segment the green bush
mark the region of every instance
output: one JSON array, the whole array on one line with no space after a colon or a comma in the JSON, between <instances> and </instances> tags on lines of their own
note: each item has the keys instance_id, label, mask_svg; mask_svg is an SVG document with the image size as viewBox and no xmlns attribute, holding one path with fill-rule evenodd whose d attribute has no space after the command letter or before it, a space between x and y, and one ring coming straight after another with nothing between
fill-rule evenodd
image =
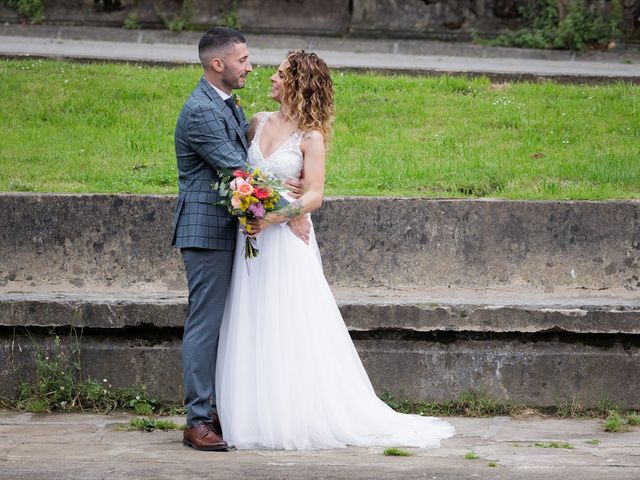
<instances>
[{"instance_id":1,"label":"green bush","mask_svg":"<svg viewBox=\"0 0 640 480\"><path fill-rule=\"evenodd\" d=\"M33 24L41 22L44 17L43 14L43 0L8 0L9 7L16 9L19 14L24 17L30 20Z\"/></svg>"},{"instance_id":2,"label":"green bush","mask_svg":"<svg viewBox=\"0 0 640 480\"><path fill-rule=\"evenodd\" d=\"M565 18L560 18L557 0L544 0L542 1L531 1L520 9L520 14L529 26L520 30L504 34L485 42L490 45L550 49L566 49L582 51L590 47L604 47L613 41L619 40L622 35L622 8L620 0L612 0L610 9L595 5L589 6L585 0L570 0Z\"/></svg>"},{"instance_id":3,"label":"green bush","mask_svg":"<svg viewBox=\"0 0 640 480\"><path fill-rule=\"evenodd\" d=\"M193 0L181 0L180 7L180 11L176 13L172 13L159 10L156 6L156 13L162 20L166 28L173 32L177 32L188 29L190 26L191 19L193 18L194 12Z\"/></svg>"},{"instance_id":4,"label":"green bush","mask_svg":"<svg viewBox=\"0 0 640 480\"><path fill-rule=\"evenodd\" d=\"M138 22L138 17L137 13L133 12L129 14L128 14L126 18L124 19L123 26L124 29L133 30L141 28Z\"/></svg>"},{"instance_id":5,"label":"green bush","mask_svg":"<svg viewBox=\"0 0 640 480\"><path fill-rule=\"evenodd\" d=\"M623 419L619 412L615 411L611 411L609 415L606 419L604 425L604 430L608 432L620 432L625 431L625 424Z\"/></svg>"}]
</instances>

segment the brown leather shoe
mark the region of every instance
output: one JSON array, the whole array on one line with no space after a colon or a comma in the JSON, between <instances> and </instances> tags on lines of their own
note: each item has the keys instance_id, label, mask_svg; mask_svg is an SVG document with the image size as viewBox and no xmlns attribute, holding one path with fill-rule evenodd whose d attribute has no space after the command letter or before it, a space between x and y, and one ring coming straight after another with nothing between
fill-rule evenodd
<instances>
[{"instance_id":1,"label":"brown leather shoe","mask_svg":"<svg viewBox=\"0 0 640 480\"><path fill-rule=\"evenodd\" d=\"M185 429L183 435L183 444L199 450L210 451L228 451L228 444L215 432L213 424L210 422L204 422L193 427Z\"/></svg>"},{"instance_id":2,"label":"brown leather shoe","mask_svg":"<svg viewBox=\"0 0 640 480\"><path fill-rule=\"evenodd\" d=\"M212 415L211 422L214 430L216 434L222 438L223 438L223 433L220 421L218 414L214 412Z\"/></svg>"}]
</instances>

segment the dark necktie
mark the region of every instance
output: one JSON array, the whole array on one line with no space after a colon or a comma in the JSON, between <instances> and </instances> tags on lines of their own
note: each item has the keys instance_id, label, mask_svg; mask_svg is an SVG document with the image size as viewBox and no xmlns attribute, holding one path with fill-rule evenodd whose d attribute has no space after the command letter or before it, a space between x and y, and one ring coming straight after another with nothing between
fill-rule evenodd
<instances>
[{"instance_id":1,"label":"dark necktie","mask_svg":"<svg viewBox=\"0 0 640 480\"><path fill-rule=\"evenodd\" d=\"M243 124L242 123L240 116L240 114L236 105L236 102L235 95L228 97L225 101L225 102L229 107L233 113L239 125Z\"/></svg>"}]
</instances>

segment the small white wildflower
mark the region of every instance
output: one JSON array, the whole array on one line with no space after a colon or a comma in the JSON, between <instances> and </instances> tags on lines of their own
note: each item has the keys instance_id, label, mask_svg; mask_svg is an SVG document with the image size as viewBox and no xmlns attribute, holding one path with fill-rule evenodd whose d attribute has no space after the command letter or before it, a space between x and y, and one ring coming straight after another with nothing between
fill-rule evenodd
<instances>
[{"instance_id":1,"label":"small white wildflower","mask_svg":"<svg viewBox=\"0 0 640 480\"><path fill-rule=\"evenodd\" d=\"M108 381L105 377L103 380L104 383L107 383Z\"/></svg>"},{"instance_id":2,"label":"small white wildflower","mask_svg":"<svg viewBox=\"0 0 640 480\"><path fill-rule=\"evenodd\" d=\"M140 400L141 398L138 394L135 398L136 400Z\"/></svg>"},{"instance_id":3,"label":"small white wildflower","mask_svg":"<svg viewBox=\"0 0 640 480\"><path fill-rule=\"evenodd\" d=\"M64 385L63 387L62 385L60 388L61 391L64 391L65 389Z\"/></svg>"}]
</instances>

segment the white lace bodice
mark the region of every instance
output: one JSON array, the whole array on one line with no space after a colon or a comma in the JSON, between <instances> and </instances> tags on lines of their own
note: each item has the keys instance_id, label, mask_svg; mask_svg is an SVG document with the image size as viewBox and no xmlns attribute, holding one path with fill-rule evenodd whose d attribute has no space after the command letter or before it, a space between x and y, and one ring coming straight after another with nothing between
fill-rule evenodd
<instances>
[{"instance_id":1,"label":"white lace bodice","mask_svg":"<svg viewBox=\"0 0 640 480\"><path fill-rule=\"evenodd\" d=\"M303 166L303 156L299 146L303 136L302 132L297 130L278 148L265 158L260 150L259 143L262 129L268 118L275 112L268 112L263 117L258 124L255 134L248 151L247 161L251 167L258 168L262 171L270 174L284 180L289 179L299 179Z\"/></svg>"}]
</instances>

